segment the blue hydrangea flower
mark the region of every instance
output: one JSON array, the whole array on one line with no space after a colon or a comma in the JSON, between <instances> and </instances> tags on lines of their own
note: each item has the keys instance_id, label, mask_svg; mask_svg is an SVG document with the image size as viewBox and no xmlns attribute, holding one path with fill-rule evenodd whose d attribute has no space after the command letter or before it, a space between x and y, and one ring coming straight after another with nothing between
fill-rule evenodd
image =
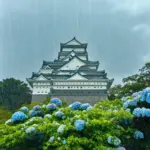
<instances>
[{"instance_id":1,"label":"blue hydrangea flower","mask_svg":"<svg viewBox=\"0 0 150 150\"><path fill-rule=\"evenodd\" d=\"M135 131L134 136L135 139L144 139L144 134L140 131Z\"/></svg>"},{"instance_id":2,"label":"blue hydrangea flower","mask_svg":"<svg viewBox=\"0 0 150 150\"><path fill-rule=\"evenodd\" d=\"M37 105L33 107L33 110L38 111L36 110L40 110L41 106L39 105Z\"/></svg>"},{"instance_id":3,"label":"blue hydrangea flower","mask_svg":"<svg viewBox=\"0 0 150 150\"><path fill-rule=\"evenodd\" d=\"M127 98L125 97L123 97L121 98L122 102L126 102L127 100Z\"/></svg>"},{"instance_id":4,"label":"blue hydrangea flower","mask_svg":"<svg viewBox=\"0 0 150 150\"><path fill-rule=\"evenodd\" d=\"M147 87L146 89L145 87L145 91L148 93L150 93L150 87Z\"/></svg>"},{"instance_id":5,"label":"blue hydrangea flower","mask_svg":"<svg viewBox=\"0 0 150 150\"><path fill-rule=\"evenodd\" d=\"M148 87L144 89L141 93L141 97L140 101L146 101L146 96L147 98L148 93L150 93L150 87Z\"/></svg>"},{"instance_id":6,"label":"blue hydrangea flower","mask_svg":"<svg viewBox=\"0 0 150 150\"><path fill-rule=\"evenodd\" d=\"M26 134L35 134L36 132L36 128L34 127L29 127L25 130Z\"/></svg>"},{"instance_id":7,"label":"blue hydrangea flower","mask_svg":"<svg viewBox=\"0 0 150 150\"><path fill-rule=\"evenodd\" d=\"M146 98L146 96L144 92L141 94L141 96L140 101L144 102Z\"/></svg>"},{"instance_id":8,"label":"blue hydrangea flower","mask_svg":"<svg viewBox=\"0 0 150 150\"><path fill-rule=\"evenodd\" d=\"M135 108L133 111L133 115L137 117L141 117L142 115L142 113L141 108Z\"/></svg>"},{"instance_id":9,"label":"blue hydrangea flower","mask_svg":"<svg viewBox=\"0 0 150 150\"><path fill-rule=\"evenodd\" d=\"M124 109L128 108L129 104L127 100L123 105L123 108L126 108Z\"/></svg>"},{"instance_id":10,"label":"blue hydrangea flower","mask_svg":"<svg viewBox=\"0 0 150 150\"><path fill-rule=\"evenodd\" d=\"M81 103L77 101L77 102L72 103L69 107L73 110L80 109L81 107Z\"/></svg>"},{"instance_id":11,"label":"blue hydrangea flower","mask_svg":"<svg viewBox=\"0 0 150 150\"><path fill-rule=\"evenodd\" d=\"M12 115L12 121L14 122L19 121L23 121L27 119L29 117L27 115L20 111L16 112Z\"/></svg>"},{"instance_id":12,"label":"blue hydrangea flower","mask_svg":"<svg viewBox=\"0 0 150 150\"><path fill-rule=\"evenodd\" d=\"M63 112L59 111L58 110L55 114L55 117L60 118L62 118L64 114Z\"/></svg>"},{"instance_id":13,"label":"blue hydrangea flower","mask_svg":"<svg viewBox=\"0 0 150 150\"><path fill-rule=\"evenodd\" d=\"M24 106L20 108L20 111L25 112L23 113L28 113L29 109L26 107Z\"/></svg>"},{"instance_id":14,"label":"blue hydrangea flower","mask_svg":"<svg viewBox=\"0 0 150 150\"><path fill-rule=\"evenodd\" d=\"M150 103L150 93L148 93L146 98L146 102L149 103Z\"/></svg>"},{"instance_id":15,"label":"blue hydrangea flower","mask_svg":"<svg viewBox=\"0 0 150 150\"><path fill-rule=\"evenodd\" d=\"M150 117L150 109L144 108L145 107L141 108L135 108L133 111L133 115L136 117Z\"/></svg>"},{"instance_id":16,"label":"blue hydrangea flower","mask_svg":"<svg viewBox=\"0 0 150 150\"><path fill-rule=\"evenodd\" d=\"M85 121L83 120L76 120L74 124L75 124L75 129L78 131L82 131L83 130L85 125Z\"/></svg>"},{"instance_id":17,"label":"blue hydrangea flower","mask_svg":"<svg viewBox=\"0 0 150 150\"><path fill-rule=\"evenodd\" d=\"M63 141L62 141L63 146L64 145L68 142L64 139Z\"/></svg>"},{"instance_id":18,"label":"blue hydrangea flower","mask_svg":"<svg viewBox=\"0 0 150 150\"><path fill-rule=\"evenodd\" d=\"M137 104L137 99L133 99L135 100L129 100L128 104L130 105L128 106L136 106Z\"/></svg>"},{"instance_id":19,"label":"blue hydrangea flower","mask_svg":"<svg viewBox=\"0 0 150 150\"><path fill-rule=\"evenodd\" d=\"M139 93L137 92L136 92L132 94L132 97L137 97Z\"/></svg>"},{"instance_id":20,"label":"blue hydrangea flower","mask_svg":"<svg viewBox=\"0 0 150 150\"><path fill-rule=\"evenodd\" d=\"M150 109L145 109L145 112L144 113L146 117L150 117Z\"/></svg>"},{"instance_id":21,"label":"blue hydrangea flower","mask_svg":"<svg viewBox=\"0 0 150 150\"><path fill-rule=\"evenodd\" d=\"M52 111L56 110L56 105L52 103L53 104L48 104L47 107L48 110Z\"/></svg>"},{"instance_id":22,"label":"blue hydrangea flower","mask_svg":"<svg viewBox=\"0 0 150 150\"><path fill-rule=\"evenodd\" d=\"M62 105L62 101L58 98L53 98L49 101L52 103L57 104L55 105L61 106Z\"/></svg>"},{"instance_id":23,"label":"blue hydrangea flower","mask_svg":"<svg viewBox=\"0 0 150 150\"><path fill-rule=\"evenodd\" d=\"M88 103L84 103L86 104L81 104L81 109L83 110L87 110L88 107L90 107L92 106Z\"/></svg>"},{"instance_id":24,"label":"blue hydrangea flower","mask_svg":"<svg viewBox=\"0 0 150 150\"><path fill-rule=\"evenodd\" d=\"M31 110L30 109L29 114L31 117L39 116L43 116L43 113L40 111Z\"/></svg>"},{"instance_id":25,"label":"blue hydrangea flower","mask_svg":"<svg viewBox=\"0 0 150 150\"><path fill-rule=\"evenodd\" d=\"M30 116L33 117L37 115L36 111L34 110L30 110L29 113Z\"/></svg>"}]
</instances>

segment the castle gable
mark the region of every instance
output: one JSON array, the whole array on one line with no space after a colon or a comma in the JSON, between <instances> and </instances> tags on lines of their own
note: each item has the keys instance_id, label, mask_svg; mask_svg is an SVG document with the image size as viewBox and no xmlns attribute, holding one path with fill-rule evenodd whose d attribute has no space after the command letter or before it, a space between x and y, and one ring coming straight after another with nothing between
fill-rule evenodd
<instances>
[{"instance_id":1,"label":"castle gable","mask_svg":"<svg viewBox=\"0 0 150 150\"><path fill-rule=\"evenodd\" d=\"M41 81L46 81L47 79L42 75L40 75L40 76L36 78L36 80Z\"/></svg>"},{"instance_id":2,"label":"castle gable","mask_svg":"<svg viewBox=\"0 0 150 150\"><path fill-rule=\"evenodd\" d=\"M78 73L77 73L75 74L71 77L66 80L89 80Z\"/></svg>"},{"instance_id":3,"label":"castle gable","mask_svg":"<svg viewBox=\"0 0 150 150\"><path fill-rule=\"evenodd\" d=\"M86 65L86 63L81 60L77 57L74 57L63 66L58 70L75 70L84 65Z\"/></svg>"}]
</instances>

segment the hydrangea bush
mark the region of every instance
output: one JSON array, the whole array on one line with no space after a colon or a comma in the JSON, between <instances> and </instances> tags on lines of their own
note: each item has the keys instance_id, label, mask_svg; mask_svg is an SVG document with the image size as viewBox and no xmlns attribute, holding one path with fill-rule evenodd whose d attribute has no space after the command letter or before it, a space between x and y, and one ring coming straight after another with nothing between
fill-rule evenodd
<instances>
[{"instance_id":1,"label":"hydrangea bush","mask_svg":"<svg viewBox=\"0 0 150 150\"><path fill-rule=\"evenodd\" d=\"M146 148L150 150L150 145L147 139L147 134L143 128L138 127L136 121L141 119L145 124L150 122L144 122L144 119L149 120L149 109L147 99L149 90L147 89L140 92L134 94L130 97L126 98L126 97L112 101L107 100L99 102L93 106L87 103L83 104L79 102L75 102L66 107L62 106L62 102L60 99L56 98L51 99L47 105L37 105L27 112L21 111L15 112L9 120L5 124L0 126L0 149L11 150L21 149L24 150L30 149L49 150L47 149L66 150L74 149L81 150L122 150L145 149L145 142L146 144ZM127 107L123 107L127 101L128 103ZM141 98L144 94L145 99Z\"/></svg>"}]
</instances>

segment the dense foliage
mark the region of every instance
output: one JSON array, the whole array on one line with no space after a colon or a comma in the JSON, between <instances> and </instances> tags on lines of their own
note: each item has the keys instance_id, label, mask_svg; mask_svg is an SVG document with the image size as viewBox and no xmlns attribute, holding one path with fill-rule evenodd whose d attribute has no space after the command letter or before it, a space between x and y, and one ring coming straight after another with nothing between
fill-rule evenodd
<instances>
[{"instance_id":1,"label":"dense foliage","mask_svg":"<svg viewBox=\"0 0 150 150\"><path fill-rule=\"evenodd\" d=\"M14 109L19 108L22 104L26 104L31 102L31 91L27 85L27 84L19 80L13 79L15 78L9 78L11 79L6 79L2 81L0 81L0 105L5 106L10 109Z\"/></svg>"},{"instance_id":2,"label":"dense foliage","mask_svg":"<svg viewBox=\"0 0 150 150\"><path fill-rule=\"evenodd\" d=\"M141 92L135 93L129 97L123 97L122 100L118 99L111 101L107 100L99 102L93 106L87 103L83 104L79 102L75 102L72 104L66 107L63 106L61 101L57 98L51 99L48 104L38 105L34 106L30 109L24 106L14 113L10 119L6 121L5 126L4 124L0 126L0 149L11 150L46 150L50 149L63 150L114 150L112 149L121 150L142 150L150 150L150 143L149 145L150 138L150 111L149 113L150 105L150 89L148 88ZM139 111L137 110L142 109Z\"/></svg>"},{"instance_id":3,"label":"dense foliage","mask_svg":"<svg viewBox=\"0 0 150 150\"><path fill-rule=\"evenodd\" d=\"M150 86L150 62L147 62L140 70L139 68L139 72L136 74L135 74L123 79L122 82L123 80L123 85L117 85L113 86L110 90L110 99L121 98L123 96L128 96L135 92L137 92L147 87L148 86Z\"/></svg>"}]
</instances>

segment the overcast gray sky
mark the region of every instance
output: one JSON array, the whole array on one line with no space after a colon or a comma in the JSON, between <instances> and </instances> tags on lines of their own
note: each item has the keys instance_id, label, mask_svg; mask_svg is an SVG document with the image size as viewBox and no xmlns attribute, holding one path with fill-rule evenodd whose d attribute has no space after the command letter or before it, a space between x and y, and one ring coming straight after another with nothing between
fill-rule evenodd
<instances>
[{"instance_id":1,"label":"overcast gray sky","mask_svg":"<svg viewBox=\"0 0 150 150\"><path fill-rule=\"evenodd\" d=\"M106 69L109 78L115 78L115 83L121 83L122 78L136 73L139 68L143 66L146 61L150 60L150 0L0 0L0 80L9 77L14 77L23 80L26 78L31 76L32 72L37 72L41 66L43 60L53 60L56 58L59 51L60 42L66 42L75 36L79 41L88 43L89 58L92 60L98 60L100 63L99 69Z\"/></svg>"}]
</instances>

